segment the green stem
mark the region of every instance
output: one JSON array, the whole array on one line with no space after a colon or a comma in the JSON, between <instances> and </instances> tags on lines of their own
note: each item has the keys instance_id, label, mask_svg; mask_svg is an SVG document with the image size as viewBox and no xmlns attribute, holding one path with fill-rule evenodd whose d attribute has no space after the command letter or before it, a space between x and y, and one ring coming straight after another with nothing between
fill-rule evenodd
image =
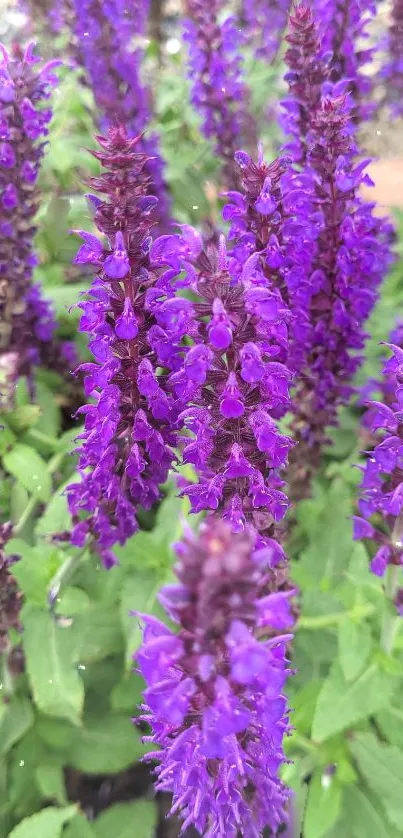
<instances>
[{"instance_id":1,"label":"green stem","mask_svg":"<svg viewBox=\"0 0 403 838\"><path fill-rule=\"evenodd\" d=\"M380 644L384 652L389 655L392 653L397 631L399 626L400 618L396 615L396 611L394 607L393 602L397 590L398 584L399 572L400 568L395 565L388 566L385 588L385 595L387 600L386 604L386 611L383 618L382 624Z\"/></svg>"},{"instance_id":2,"label":"green stem","mask_svg":"<svg viewBox=\"0 0 403 838\"><path fill-rule=\"evenodd\" d=\"M316 616L312 617L304 616L299 619L297 624L297 628L311 630L315 630L339 625L342 622L347 618L357 620L369 616L375 612L375 606L368 604L369 605L357 606L349 611L343 611L331 614Z\"/></svg>"},{"instance_id":3,"label":"green stem","mask_svg":"<svg viewBox=\"0 0 403 838\"><path fill-rule=\"evenodd\" d=\"M82 557L85 550L82 550L74 555L69 557L61 566L51 581L48 590L48 600L50 608L53 609L56 603L62 585L67 583L71 578Z\"/></svg>"}]
</instances>

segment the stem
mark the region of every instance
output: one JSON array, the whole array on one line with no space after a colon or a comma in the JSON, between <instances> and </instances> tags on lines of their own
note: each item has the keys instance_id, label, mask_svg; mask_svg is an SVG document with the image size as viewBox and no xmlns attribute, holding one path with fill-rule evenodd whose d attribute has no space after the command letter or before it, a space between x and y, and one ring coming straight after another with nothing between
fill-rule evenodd
<instances>
[{"instance_id":1,"label":"stem","mask_svg":"<svg viewBox=\"0 0 403 838\"><path fill-rule=\"evenodd\" d=\"M349 611L343 611L331 614L311 617L308 616L302 617L298 620L297 627L301 629L315 630L339 625L344 620L348 618L356 620L369 616L375 612L375 606L368 604L369 605L357 606Z\"/></svg>"},{"instance_id":2,"label":"stem","mask_svg":"<svg viewBox=\"0 0 403 838\"><path fill-rule=\"evenodd\" d=\"M385 588L385 595L387 600L386 605L387 610L383 618L382 624L380 644L384 652L389 655L392 653L395 639L399 624L401 618L397 616L393 605L393 601L398 587L399 567L395 565L390 565L387 570L387 574Z\"/></svg>"},{"instance_id":3,"label":"stem","mask_svg":"<svg viewBox=\"0 0 403 838\"><path fill-rule=\"evenodd\" d=\"M62 586L64 584L70 580L74 572L80 561L85 550L82 550L75 555L69 557L61 566L51 581L48 590L48 600L49 606L52 610L55 605Z\"/></svg>"}]
</instances>

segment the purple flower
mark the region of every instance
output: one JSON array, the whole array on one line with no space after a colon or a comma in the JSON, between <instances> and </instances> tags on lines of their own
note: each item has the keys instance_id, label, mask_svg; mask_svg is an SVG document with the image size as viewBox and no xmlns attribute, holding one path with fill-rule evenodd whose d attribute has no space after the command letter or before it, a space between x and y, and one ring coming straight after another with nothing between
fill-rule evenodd
<instances>
[{"instance_id":1,"label":"purple flower","mask_svg":"<svg viewBox=\"0 0 403 838\"><path fill-rule=\"evenodd\" d=\"M188 531L177 549L176 584L161 590L161 601L169 616L180 628L175 634L155 618L144 616L144 641L137 658L140 670L147 684L142 718L150 724L153 736L146 738L160 746L160 750L147 755L147 759L158 760L156 789L173 794L172 812L178 811L184 820L183 829L193 824L202 835L233 838L239 835L259 836L267 826L275 832L287 820L286 807L289 793L278 777L279 768L284 761L282 742L289 729L287 705L283 690L288 674L286 651L291 635L272 636L273 628L283 630L290 626L289 610L285 604L292 592L279 600L279 594L271 594L268 571L253 558L253 540L244 534L234 535L225 523L213 517L202 524L198 537Z\"/></svg>"},{"instance_id":2,"label":"purple flower","mask_svg":"<svg viewBox=\"0 0 403 838\"><path fill-rule=\"evenodd\" d=\"M372 76L366 70L373 57L374 49L365 43L369 38L368 25L376 15L377 7L373 0L363 3L358 0L314 0L314 15L318 23L323 55L329 57L330 81L334 84L341 84L342 88L334 92L338 94L348 90L352 98L352 121L359 124L370 117L375 106L370 100L373 85Z\"/></svg>"},{"instance_id":3,"label":"purple flower","mask_svg":"<svg viewBox=\"0 0 403 838\"><path fill-rule=\"evenodd\" d=\"M237 533L249 528L264 541L271 536L275 523L282 519L288 507L279 471L285 465L292 440L280 434L274 418L283 414L289 405L288 389L291 376L282 359L287 340L284 318L286 314L278 289L269 286L257 263L253 275L240 279L231 271L235 261L227 257L223 238L218 249L211 245L206 252L194 252L183 264L187 273L186 286L196 294L196 302L183 298L169 299L159 307L156 315L161 327L175 333L177 341L186 337L182 350L183 358L182 367L171 374L170 383L178 397L188 404L181 417L192 436L184 439L183 459L194 466L199 478L197 483L189 484L182 492L189 497L193 513L208 509L218 510Z\"/></svg>"},{"instance_id":4,"label":"purple flower","mask_svg":"<svg viewBox=\"0 0 403 838\"><path fill-rule=\"evenodd\" d=\"M172 250L167 256L158 238L153 244L150 232L155 223L154 212L157 202L155 198L147 195L149 180L146 172L147 156L143 153L140 138L128 138L124 127L109 128L108 138L98 137L100 150L93 153L105 169L100 176L90 179L91 186L103 196L95 202L95 225L106 238L102 241L95 235L82 232L83 242L74 262L81 264L93 264L97 272L86 301L78 303L82 313L80 329L90 335L89 347L94 357L94 362L82 364L79 368L84 374L85 393L92 401L78 410L85 416L85 428L79 453L80 482L69 486L67 491L74 524L72 542L81 547L91 535L105 565L110 568L116 559L110 549L117 543L123 544L137 529L136 508L140 505L148 509L160 496L160 486L166 479L175 457L173 449L177 439L174 431L179 408L166 386L167 376L161 373L161 367L175 368L176 352L169 328L162 328L156 321L156 310L169 296L167 279L179 270L180 264Z\"/></svg>"},{"instance_id":5,"label":"purple flower","mask_svg":"<svg viewBox=\"0 0 403 838\"><path fill-rule=\"evenodd\" d=\"M127 0L74 0L74 25L79 63L83 64L93 90L95 101L101 118L100 125L102 131L106 132L108 127L120 123L125 125L130 137L142 134L138 147L147 155L146 170L151 180L150 191L158 196L158 217L165 222L169 220L169 199L163 173L163 163L159 147L159 140L156 134L143 134L150 120L151 92L141 79L141 65L144 51L139 44L139 40L145 37L150 0L133 0L128 5Z\"/></svg>"},{"instance_id":6,"label":"purple flower","mask_svg":"<svg viewBox=\"0 0 403 838\"><path fill-rule=\"evenodd\" d=\"M292 139L287 142L286 148L292 156L294 163L304 166L307 160L308 140L315 111L320 107L323 89L329 75L329 68L321 53L320 42L312 12L309 6L298 5L289 16L288 33L285 39L289 44L285 57L286 63L289 69L285 76L285 80L288 84L289 94L282 104L284 112L282 119L283 128L286 135L290 135Z\"/></svg>"},{"instance_id":7,"label":"purple flower","mask_svg":"<svg viewBox=\"0 0 403 838\"><path fill-rule=\"evenodd\" d=\"M388 565L403 565L403 483L402 479L403 457L403 420L402 411L403 351L399 346L388 344L393 356L386 362L383 372L388 385L388 397L393 379L394 383L394 398L389 398L389 405L370 401L368 413L365 419L365 426L373 432L377 443L369 455L365 465L358 506L361 518L354 518L358 522L354 527L354 539L370 538L378 548L371 562L371 569L377 576L383 576Z\"/></svg>"},{"instance_id":8,"label":"purple flower","mask_svg":"<svg viewBox=\"0 0 403 838\"><path fill-rule=\"evenodd\" d=\"M287 23L287 19L291 5L290 0L243 0L243 17L246 24L247 36L254 46L256 57L263 60L271 62L276 58Z\"/></svg>"},{"instance_id":9,"label":"purple flower","mask_svg":"<svg viewBox=\"0 0 403 838\"><path fill-rule=\"evenodd\" d=\"M385 101L390 106L393 116L400 117L403 112L403 4L402 0L395 0L392 4L391 11L390 23L385 45L386 57L385 63L381 70L381 77L383 81L385 93Z\"/></svg>"},{"instance_id":10,"label":"purple flower","mask_svg":"<svg viewBox=\"0 0 403 838\"><path fill-rule=\"evenodd\" d=\"M184 40L188 43L189 63L189 75L192 85L191 101L202 118L202 130L205 137L214 141L217 154L222 158L224 165L224 179L227 186L236 183L236 171L233 164L234 155L240 136L246 127L246 89L242 76L242 61L239 47L242 42L242 33L234 18L228 16L222 24L219 17L222 7L222 0L188 0L187 7L189 16L184 25Z\"/></svg>"},{"instance_id":11,"label":"purple flower","mask_svg":"<svg viewBox=\"0 0 403 838\"><path fill-rule=\"evenodd\" d=\"M2 292L0 296L0 315L2 326L0 341L0 355L5 356L5 364L15 377L26 375L31 383L32 365L49 363L48 343L52 342L53 355L50 366L54 368L61 353L54 337L56 325L49 303L43 300L39 286L32 284L32 274L36 259L33 250L33 241L36 230L34 223L38 202L38 194L35 184L44 151L44 139L47 135L51 112L49 108L44 107L57 80L52 71L58 62L53 62L38 68L31 44L24 54L17 47L11 55L1 46L0 81L0 185L2 196L0 207L0 275L2 279ZM12 356L14 360L11 367L7 360Z\"/></svg>"},{"instance_id":12,"label":"purple flower","mask_svg":"<svg viewBox=\"0 0 403 838\"><path fill-rule=\"evenodd\" d=\"M305 336L305 364L297 384L294 405L294 432L300 444L296 449L295 473L293 478L294 496L309 491L309 477L320 463L322 446L327 442L327 427L337 424L337 407L347 402L352 392L351 381L362 360L362 351L366 337L363 327L377 299L377 292L391 259L390 245L393 229L388 221L373 217L373 206L359 197L359 186L366 181L365 169L366 161L356 164L356 148L349 129L349 105L345 97L325 98L313 117L308 142L307 165L313 187L313 201L316 205L318 232L312 259L310 281L305 287L305 308L309 327ZM361 283L364 270L366 279L365 286Z\"/></svg>"}]
</instances>

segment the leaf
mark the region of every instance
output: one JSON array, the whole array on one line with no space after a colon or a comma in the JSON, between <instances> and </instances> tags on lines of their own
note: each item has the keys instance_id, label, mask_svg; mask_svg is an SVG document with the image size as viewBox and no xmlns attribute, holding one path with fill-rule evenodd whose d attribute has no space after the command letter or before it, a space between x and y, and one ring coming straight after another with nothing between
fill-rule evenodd
<instances>
[{"instance_id":1,"label":"leaf","mask_svg":"<svg viewBox=\"0 0 403 838\"><path fill-rule=\"evenodd\" d=\"M147 749L141 743L140 736L128 716L115 715L111 713L109 716L89 717L83 729L76 729L71 749L68 756L68 764L75 768L88 774L117 773L124 770L143 755Z\"/></svg>"},{"instance_id":2,"label":"leaf","mask_svg":"<svg viewBox=\"0 0 403 838\"><path fill-rule=\"evenodd\" d=\"M34 720L34 715L32 706L28 699L24 697L13 697L12 701L4 708L5 712L2 714L0 722L0 755L6 754L19 739L21 739L33 724Z\"/></svg>"},{"instance_id":3,"label":"leaf","mask_svg":"<svg viewBox=\"0 0 403 838\"><path fill-rule=\"evenodd\" d=\"M117 711L124 711L133 715L136 711L136 709L142 700L142 693L145 687L144 681L141 675L137 671L126 675L113 689L111 693L111 707Z\"/></svg>"},{"instance_id":4,"label":"leaf","mask_svg":"<svg viewBox=\"0 0 403 838\"><path fill-rule=\"evenodd\" d=\"M333 778L317 773L314 776L309 785L308 794L305 811L304 824L304 838L321 838L335 823L340 813L342 797L341 788Z\"/></svg>"},{"instance_id":5,"label":"leaf","mask_svg":"<svg viewBox=\"0 0 403 838\"><path fill-rule=\"evenodd\" d=\"M83 813L78 813L71 821L63 833L63 838L95 838L95 834L93 825L87 819Z\"/></svg>"},{"instance_id":6,"label":"leaf","mask_svg":"<svg viewBox=\"0 0 403 838\"><path fill-rule=\"evenodd\" d=\"M103 606L94 605L75 615L72 627L72 635L74 639L76 660L81 664L103 659L109 655L122 652L123 640L122 632L116 607L107 608Z\"/></svg>"},{"instance_id":7,"label":"leaf","mask_svg":"<svg viewBox=\"0 0 403 838\"><path fill-rule=\"evenodd\" d=\"M152 838L158 819L158 814L155 802L141 799L130 803L119 803L111 807L99 816L96 820L94 825L96 838L134 838Z\"/></svg>"},{"instance_id":8,"label":"leaf","mask_svg":"<svg viewBox=\"0 0 403 838\"><path fill-rule=\"evenodd\" d=\"M377 838L390 838L390 834L387 829L384 819L364 791L356 786L351 786L344 789L343 798L343 820L345 827L345 831L341 833L350 838L368 838L373 835Z\"/></svg>"},{"instance_id":9,"label":"leaf","mask_svg":"<svg viewBox=\"0 0 403 838\"><path fill-rule=\"evenodd\" d=\"M379 797L388 819L392 825L401 830L403 815L403 752L393 745L381 744L373 733L361 733L356 735L350 743L350 749L361 773L373 793Z\"/></svg>"},{"instance_id":10,"label":"leaf","mask_svg":"<svg viewBox=\"0 0 403 838\"><path fill-rule=\"evenodd\" d=\"M358 721L380 710L388 704L397 684L396 679L381 672L375 664L371 664L359 678L351 682L345 680L339 664L337 662L333 665L330 675L325 681L319 695L312 727L312 738L320 742L354 724Z\"/></svg>"},{"instance_id":11,"label":"leaf","mask_svg":"<svg viewBox=\"0 0 403 838\"><path fill-rule=\"evenodd\" d=\"M8 422L14 432L20 434L36 424L41 414L41 409L39 405L34 405L28 404L26 405L22 405L16 408L12 413L8 415Z\"/></svg>"},{"instance_id":12,"label":"leaf","mask_svg":"<svg viewBox=\"0 0 403 838\"><path fill-rule=\"evenodd\" d=\"M26 490L39 500L47 501L51 494L52 485L50 475L47 469L46 463L43 459L35 450L24 444L18 443L13 449L5 454L3 458L3 463L6 471L13 475L22 485Z\"/></svg>"},{"instance_id":13,"label":"leaf","mask_svg":"<svg viewBox=\"0 0 403 838\"><path fill-rule=\"evenodd\" d=\"M6 555L19 555L22 559L13 565L13 574L18 582L19 587L31 605L36 604L45 605L47 598L47 589L50 582L59 566L59 554L57 548L51 545L43 545L39 547L32 547L22 539L16 538L10 540L6 547Z\"/></svg>"},{"instance_id":14,"label":"leaf","mask_svg":"<svg viewBox=\"0 0 403 838\"><path fill-rule=\"evenodd\" d=\"M77 813L77 807L73 805L64 808L48 807L38 813L26 818L13 829L8 838L61 838L63 826Z\"/></svg>"},{"instance_id":15,"label":"leaf","mask_svg":"<svg viewBox=\"0 0 403 838\"><path fill-rule=\"evenodd\" d=\"M133 664L133 656L141 644L142 634L139 618L131 615L131 611L136 611L148 613L151 611L157 594L160 587L160 580L156 574L147 571L143 572L139 572L130 576L124 583L121 596L120 612L122 625L126 639L126 668L131 668Z\"/></svg>"},{"instance_id":16,"label":"leaf","mask_svg":"<svg viewBox=\"0 0 403 838\"><path fill-rule=\"evenodd\" d=\"M382 733L389 742L390 744L395 745L403 751L403 710L393 706L388 706L385 710L377 714L376 721Z\"/></svg>"},{"instance_id":17,"label":"leaf","mask_svg":"<svg viewBox=\"0 0 403 838\"><path fill-rule=\"evenodd\" d=\"M35 529L35 533L37 537L45 537L55 533L67 531L71 526L71 516L68 509L67 498L64 493L65 487L72 482L71 477L64 485L57 490L57 493L52 496L46 507L44 512L37 522Z\"/></svg>"},{"instance_id":18,"label":"leaf","mask_svg":"<svg viewBox=\"0 0 403 838\"><path fill-rule=\"evenodd\" d=\"M301 562L304 571L310 575L312 587L317 588L318 582L324 581L328 587L336 581L341 580L343 572L348 565L354 548L354 543L352 539L352 525L349 519L353 511L350 491L343 480L336 478L331 482L328 492L310 502L309 529L309 545L302 555ZM303 503L297 511L299 524L305 530L304 512L307 503ZM315 488L315 493L323 491Z\"/></svg>"},{"instance_id":19,"label":"leaf","mask_svg":"<svg viewBox=\"0 0 403 838\"><path fill-rule=\"evenodd\" d=\"M298 691L292 695L290 702L293 709L293 725L299 734L309 734L311 730L313 718L318 697L322 684L322 680L316 679L307 683Z\"/></svg>"},{"instance_id":20,"label":"leaf","mask_svg":"<svg viewBox=\"0 0 403 838\"><path fill-rule=\"evenodd\" d=\"M49 801L53 801L62 805L67 803L66 793L64 779L64 772L61 763L44 763L39 765L36 770L36 777L39 788L44 798Z\"/></svg>"},{"instance_id":21,"label":"leaf","mask_svg":"<svg viewBox=\"0 0 403 838\"><path fill-rule=\"evenodd\" d=\"M51 716L66 718L74 724L80 724L84 701L84 687L76 668L77 660L74 655L75 645L70 629L60 627L51 615L32 606L25 606L23 610L23 618L24 630L23 641L26 658L26 667L35 702L41 711Z\"/></svg>"},{"instance_id":22,"label":"leaf","mask_svg":"<svg viewBox=\"0 0 403 838\"><path fill-rule=\"evenodd\" d=\"M339 661L346 681L351 681L361 672L365 665L371 652L372 644L371 630L367 622L362 621L359 623L347 618L340 623L338 635Z\"/></svg>"}]
</instances>

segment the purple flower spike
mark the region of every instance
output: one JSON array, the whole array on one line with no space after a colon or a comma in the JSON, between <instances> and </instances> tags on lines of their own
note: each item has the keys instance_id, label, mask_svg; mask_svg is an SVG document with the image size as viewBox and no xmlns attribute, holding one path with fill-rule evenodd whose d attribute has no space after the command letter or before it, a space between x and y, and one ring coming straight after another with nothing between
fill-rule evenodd
<instances>
[{"instance_id":1,"label":"purple flower spike","mask_svg":"<svg viewBox=\"0 0 403 838\"><path fill-rule=\"evenodd\" d=\"M248 40L254 45L256 57L263 60L271 62L275 59L279 50L283 34L287 24L287 18L291 5L291 0L243 0L243 17L246 23Z\"/></svg>"},{"instance_id":2,"label":"purple flower spike","mask_svg":"<svg viewBox=\"0 0 403 838\"><path fill-rule=\"evenodd\" d=\"M156 789L173 794L172 812L178 811L184 822L183 829L193 824L200 834L217 838L235 838L239 836L260 836L267 827L274 835L286 821L289 793L277 775L284 760L282 742L289 729L287 702L283 692L289 670L286 658L287 644L293 635L273 636L273 631L288 629L291 624L288 595L270 593L270 574L254 560L252 540L246 534L234 535L224 522L214 517L203 523L197 536L188 532L177 548L178 562L175 570L179 584L162 589L161 603L180 629L175 634L155 618L144 616L144 641L136 659L147 685L142 719L150 725L153 734L146 738L161 749L148 754L146 759L158 761Z\"/></svg>"},{"instance_id":3,"label":"purple flower spike","mask_svg":"<svg viewBox=\"0 0 403 838\"><path fill-rule=\"evenodd\" d=\"M293 499L309 494L310 477L320 464L323 446L328 443L327 428L337 424L338 408L349 400L353 392L351 382L362 361L362 351L365 341L364 325L377 299L378 288L390 264L393 227L386 219L373 217L373 206L360 198L359 187L365 180L364 164L356 163L357 150L351 134L349 99L344 96L323 99L312 117L308 141L307 163L313 204L315 208L317 236L312 248L311 269L301 302L301 312L305 312L308 328L304 337L305 360L301 368L302 374L297 384L294 405L294 434L300 444L296 447L292 473ZM362 284L364 265L366 281Z\"/></svg>"},{"instance_id":4,"label":"purple flower spike","mask_svg":"<svg viewBox=\"0 0 403 838\"><path fill-rule=\"evenodd\" d=\"M242 60L240 50L242 35L240 28L233 17L227 17L223 23L219 22L223 5L222 0L187 0L188 17L184 26L184 40L188 43L189 63L189 76L192 83L192 102L202 118L202 130L205 137L214 141L217 153L224 163L223 175L226 185L230 187L237 182L235 168L233 162L236 144L246 127L246 104L247 92L242 76ZM250 127L251 119L249 115L248 119Z\"/></svg>"},{"instance_id":5,"label":"purple flower spike","mask_svg":"<svg viewBox=\"0 0 403 838\"><path fill-rule=\"evenodd\" d=\"M388 104L394 117L401 117L403 114L403 0L394 0L390 14L390 23L386 41L386 60L384 65L381 70L381 77L384 81L385 99L385 103Z\"/></svg>"},{"instance_id":6,"label":"purple flower spike","mask_svg":"<svg viewBox=\"0 0 403 838\"><path fill-rule=\"evenodd\" d=\"M147 161L140 138L129 138L124 127L110 128L107 138L98 137L100 150L93 153L105 170L100 176L91 179L91 187L102 195L102 199L94 203L94 222L103 237L103 244L94 234L82 233L84 243L74 261L95 264L97 272L86 301L78 303L82 313L80 329L90 334L89 347L96 361L78 367L83 371L85 392L93 400L78 411L85 415L85 428L79 453L80 482L69 486L67 492L74 525L72 542L81 547L91 536L106 568L117 562L111 549L117 543L123 544L137 529L136 506L150 508L160 495L160 484L165 481L174 460L175 431L179 408L166 386L166 375L161 375L161 368L177 368L176 348L169 327L161 328L156 319L158 308L162 302L168 303L170 293L165 280L165 259L161 240L152 241L150 233L155 223L154 211L157 202L146 197L149 184ZM174 252L171 248L168 261L173 274Z\"/></svg>"},{"instance_id":7,"label":"purple flower spike","mask_svg":"<svg viewBox=\"0 0 403 838\"><path fill-rule=\"evenodd\" d=\"M242 280L237 277L235 260L226 257L223 240L218 250L212 246L194 260L184 262L187 287L196 294L197 302L179 298L163 303L157 312L160 325L172 329L177 341L189 337L182 347L183 363L170 377L170 383L178 397L189 405L181 416L192 437L184 439L183 460L195 466L200 482L186 486L183 491L190 499L192 512L216 508L236 531L250 530L264 543L273 533L276 522L283 516L288 506L279 472L285 464L292 441L280 434L273 417L282 416L289 404L288 389L291 375L285 364L276 359L286 354L287 333L283 318L285 311L276 288L270 288L266 277L257 264L252 277ZM276 316L264 317L265 307L271 298L277 303ZM260 291L265 302L260 305L256 298Z\"/></svg>"},{"instance_id":8,"label":"purple flower spike","mask_svg":"<svg viewBox=\"0 0 403 838\"><path fill-rule=\"evenodd\" d=\"M141 67L144 51L140 41L146 37L149 0L110 0L103 2L96 0L73 0L74 11L73 22L77 44L76 55L79 63L83 65L93 91L97 107L101 117L100 125L101 131L106 132L111 125L124 124L131 137L142 135L138 142L138 147L147 157L146 170L150 178L150 192L158 197L157 216L160 222L168 223L170 204L167 187L164 181L163 163L159 146L159 139L155 133L142 136L150 121L151 93L141 80Z\"/></svg>"},{"instance_id":9,"label":"purple flower spike","mask_svg":"<svg viewBox=\"0 0 403 838\"><path fill-rule=\"evenodd\" d=\"M388 565L402 566L403 561L403 417L401 409L400 394L403 381L403 353L401 348L392 344L387 344L393 355L386 363L383 372L387 387L388 404L382 412L380 403L370 402L368 413L365 419L365 426L370 428L375 435L377 443L366 461L358 504L360 515L354 518L354 536L356 540L369 539L377 545L377 550L371 562L371 571L380 577L384 575ZM392 380L394 384L394 396L392 396Z\"/></svg>"},{"instance_id":10,"label":"purple flower spike","mask_svg":"<svg viewBox=\"0 0 403 838\"><path fill-rule=\"evenodd\" d=\"M315 17L319 26L319 35L322 47L322 55L330 58L330 81L340 88L334 93L349 92L352 98L352 122L359 124L370 117L375 106L370 100L373 84L372 75L367 72L367 66L373 58L374 49L365 45L370 36L367 29L377 12L376 3L372 0L363 3L359 0L315 0L313 5Z\"/></svg>"},{"instance_id":11,"label":"purple flower spike","mask_svg":"<svg viewBox=\"0 0 403 838\"><path fill-rule=\"evenodd\" d=\"M43 155L52 110L45 106L58 79L44 72L29 48L24 54L17 46L10 56L4 47L0 53L0 178L0 274L2 285L0 296L0 318L2 325L0 340L0 366L7 368L7 393L3 393L3 409L13 404L13 385L19 376L27 376L31 392L33 388L32 375L34 365L42 364L64 374L69 373L64 348L55 338L56 323L50 304L42 298L40 287L32 282L33 268L37 262L33 248L33 242L36 231L34 220L38 205L38 192L35 186Z\"/></svg>"}]
</instances>

